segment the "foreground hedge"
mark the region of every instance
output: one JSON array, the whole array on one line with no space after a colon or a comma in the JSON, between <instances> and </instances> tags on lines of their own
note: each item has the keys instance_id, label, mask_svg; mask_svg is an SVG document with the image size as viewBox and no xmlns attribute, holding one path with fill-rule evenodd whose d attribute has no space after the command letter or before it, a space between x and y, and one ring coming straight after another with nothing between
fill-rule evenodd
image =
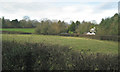
<instances>
[{"instance_id":1,"label":"foreground hedge","mask_svg":"<svg viewBox=\"0 0 120 72\"><path fill-rule=\"evenodd\" d=\"M107 55L98 53L96 54L90 53L92 54L88 54L82 51L83 52L76 52L72 50L68 47L66 46L52 45L41 43L36 43L32 44L28 43L21 44L23 43L18 43L14 41L10 42L6 41L3 41L3 62L2 66L3 70L118 70L118 56L116 55Z\"/></svg>"}]
</instances>

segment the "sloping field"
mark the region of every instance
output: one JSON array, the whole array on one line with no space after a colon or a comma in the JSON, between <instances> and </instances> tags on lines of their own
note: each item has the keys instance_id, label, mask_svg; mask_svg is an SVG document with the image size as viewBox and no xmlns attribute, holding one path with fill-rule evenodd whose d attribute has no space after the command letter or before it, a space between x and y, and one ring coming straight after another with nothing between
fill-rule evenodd
<instances>
[{"instance_id":1,"label":"sloping field","mask_svg":"<svg viewBox=\"0 0 120 72\"><path fill-rule=\"evenodd\" d=\"M79 51L83 50L92 52L96 53L97 52L109 54L109 53L116 54L118 53L118 42L108 41L98 40L85 38L77 37L69 37L61 36L45 35L37 35L31 34L31 35L15 34L2 34L2 38L3 42L5 40L14 40L20 43L28 42L32 43L36 43L43 42L47 44L47 43L52 44L56 44L68 46L72 48L74 50Z\"/></svg>"}]
</instances>

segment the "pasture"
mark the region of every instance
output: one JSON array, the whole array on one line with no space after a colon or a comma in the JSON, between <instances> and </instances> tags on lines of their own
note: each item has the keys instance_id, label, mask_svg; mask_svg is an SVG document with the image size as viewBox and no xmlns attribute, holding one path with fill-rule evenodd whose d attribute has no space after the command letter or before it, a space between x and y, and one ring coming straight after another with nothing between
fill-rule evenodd
<instances>
[{"instance_id":1,"label":"pasture","mask_svg":"<svg viewBox=\"0 0 120 72\"><path fill-rule=\"evenodd\" d=\"M9 41L14 40L20 43L26 43L24 42L35 43L41 43L43 42L47 44L47 43L53 45L51 44L55 45L57 44L63 46L68 46L74 50L77 51L89 51L93 53L97 53L112 54L117 54L118 52L118 42L108 41L98 40L85 38L77 37L69 37L61 36L45 35L37 35L33 34L29 35L19 34L2 34L2 41L7 41L5 40ZM33 31L35 30L31 29L29 29ZM23 31L25 31L24 29ZM28 29L27 31L29 31Z\"/></svg>"},{"instance_id":2,"label":"pasture","mask_svg":"<svg viewBox=\"0 0 120 72\"><path fill-rule=\"evenodd\" d=\"M3 28L1 29L0 30L1 31L16 31L21 32L34 33L35 31L35 29L33 28Z\"/></svg>"}]
</instances>

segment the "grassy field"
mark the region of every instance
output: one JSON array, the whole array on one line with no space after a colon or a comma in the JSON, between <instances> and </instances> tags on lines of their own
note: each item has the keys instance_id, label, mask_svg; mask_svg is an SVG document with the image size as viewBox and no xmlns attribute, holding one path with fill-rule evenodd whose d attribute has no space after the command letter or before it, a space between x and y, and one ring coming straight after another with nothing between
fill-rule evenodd
<instances>
[{"instance_id":1,"label":"grassy field","mask_svg":"<svg viewBox=\"0 0 120 72\"><path fill-rule=\"evenodd\" d=\"M31 35L15 34L2 34L2 38L3 42L5 40L13 40L13 39L20 43L28 42L32 43L36 43L43 42L51 44L56 44L68 46L72 48L72 49L77 51L86 50L90 50L90 51L95 53L98 52L107 54L111 53L113 54L117 54L118 52L118 42L107 41L99 40L85 38L77 37L69 37L61 36L45 35L37 35L31 34ZM34 29L29 29L32 30Z\"/></svg>"},{"instance_id":2,"label":"grassy field","mask_svg":"<svg viewBox=\"0 0 120 72\"><path fill-rule=\"evenodd\" d=\"M17 31L21 32L34 33L35 31L35 29L33 28L3 28L1 29L0 28L0 32L2 30L3 31Z\"/></svg>"}]
</instances>

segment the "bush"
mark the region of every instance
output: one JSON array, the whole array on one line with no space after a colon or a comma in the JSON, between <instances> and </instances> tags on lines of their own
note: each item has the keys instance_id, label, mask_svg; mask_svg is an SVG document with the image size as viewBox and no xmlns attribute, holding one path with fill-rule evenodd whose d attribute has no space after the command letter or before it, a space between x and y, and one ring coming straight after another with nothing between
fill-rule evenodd
<instances>
[{"instance_id":1,"label":"bush","mask_svg":"<svg viewBox=\"0 0 120 72\"><path fill-rule=\"evenodd\" d=\"M84 51L78 52L74 51L67 46L52 45L43 43L32 43L34 44L27 43L21 44L23 43L18 43L14 41L3 41L3 53L2 51L3 58L3 62L2 67L3 65L3 71L6 70L118 70L118 56L116 55L98 54L100 53L95 54L91 53L91 54Z\"/></svg>"}]
</instances>

